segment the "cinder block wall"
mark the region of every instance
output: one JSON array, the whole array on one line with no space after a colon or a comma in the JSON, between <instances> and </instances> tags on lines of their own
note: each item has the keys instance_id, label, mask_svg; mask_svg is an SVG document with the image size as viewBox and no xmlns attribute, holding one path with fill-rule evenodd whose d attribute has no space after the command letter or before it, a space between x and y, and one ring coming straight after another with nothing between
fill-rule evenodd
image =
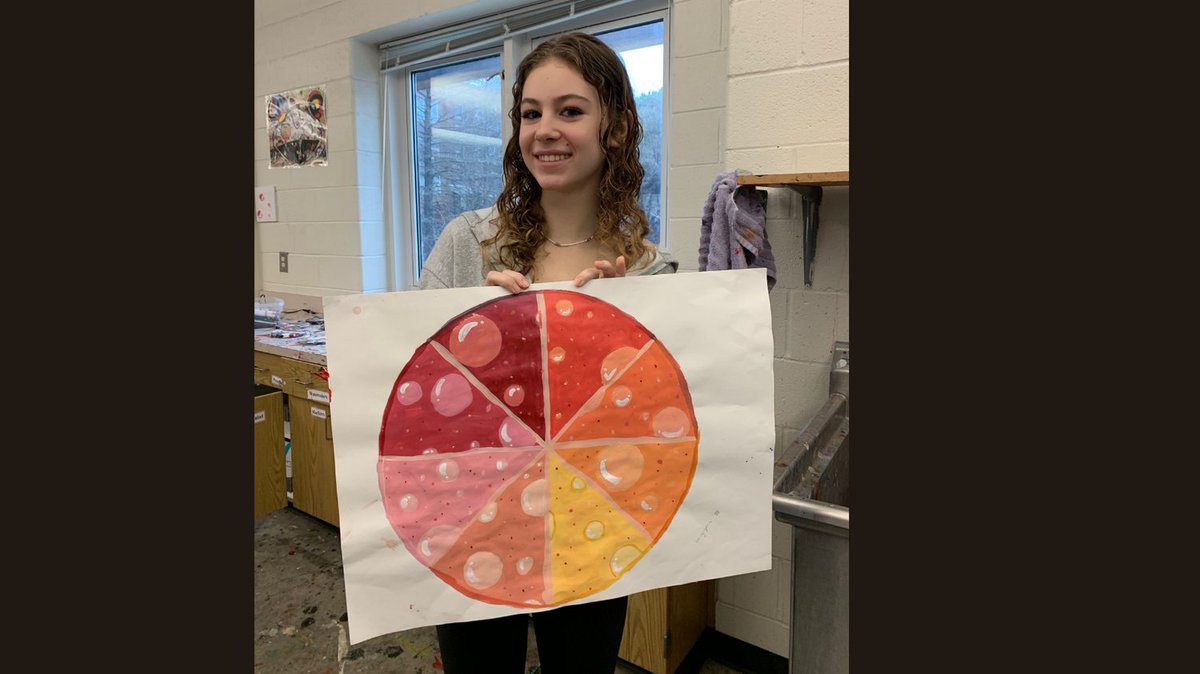
<instances>
[{"instance_id":1,"label":"cinder block wall","mask_svg":"<svg viewBox=\"0 0 1200 674\"><path fill-rule=\"evenodd\" d=\"M433 25L487 6L520 5L514 0L422 0L408 4L381 0L256 0L254 128L256 184L277 186L279 222L255 224L256 284L268 292L322 295L386 290L386 247L381 186L381 106L375 45L396 25ZM670 76L669 219L667 243L685 271L696 271L702 205L717 173L740 168L756 173L849 170L849 0L677 0L672 8ZM826 399L832 343L849 339L849 188L825 189L812 289L803 287L799 199L788 189L768 189L767 231L778 265L778 283L770 294L774 340L777 452L782 452ZM775 522L772 570L718 581L717 630L786 657L789 640L791 529ZM314 84L328 85L330 166L323 169L268 169L264 95ZM289 251L290 273L278 272L278 251Z\"/></svg>"},{"instance_id":2,"label":"cinder block wall","mask_svg":"<svg viewBox=\"0 0 1200 674\"><path fill-rule=\"evenodd\" d=\"M734 0L727 4L727 99L724 118L723 167L761 174L849 170L849 0ZM788 188L768 188L767 231L778 266L777 284L770 293L774 339L776 451L778 457L826 400L833 342L849 339L849 187L824 188L812 288L804 288L800 197ZM768 571L725 579L718 582L717 630L786 657L790 639L791 526L774 522L773 567Z\"/></svg>"}]
</instances>

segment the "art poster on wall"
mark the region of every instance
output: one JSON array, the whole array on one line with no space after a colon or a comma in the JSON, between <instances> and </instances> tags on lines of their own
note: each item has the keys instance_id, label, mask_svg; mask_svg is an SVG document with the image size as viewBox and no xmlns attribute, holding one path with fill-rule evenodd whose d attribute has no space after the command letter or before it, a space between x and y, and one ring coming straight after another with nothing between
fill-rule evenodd
<instances>
[{"instance_id":1,"label":"art poster on wall","mask_svg":"<svg viewBox=\"0 0 1200 674\"><path fill-rule=\"evenodd\" d=\"M771 316L764 268L604 279L577 288L571 283L541 283L515 295L490 287L329 296L324 301L339 512L350 643L414 627L541 611L674 585L771 568L772 482L775 443Z\"/></svg>"},{"instance_id":2,"label":"art poster on wall","mask_svg":"<svg viewBox=\"0 0 1200 674\"><path fill-rule=\"evenodd\" d=\"M270 157L269 168L286 168L327 165L326 108L325 85L316 85L266 96L267 131Z\"/></svg>"}]
</instances>

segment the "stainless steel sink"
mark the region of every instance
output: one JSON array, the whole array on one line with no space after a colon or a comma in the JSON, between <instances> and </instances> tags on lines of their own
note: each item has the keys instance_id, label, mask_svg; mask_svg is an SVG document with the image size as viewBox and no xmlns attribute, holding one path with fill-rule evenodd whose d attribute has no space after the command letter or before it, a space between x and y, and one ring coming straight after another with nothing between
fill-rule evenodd
<instances>
[{"instance_id":1,"label":"stainless steel sink","mask_svg":"<svg viewBox=\"0 0 1200 674\"><path fill-rule=\"evenodd\" d=\"M776 520L793 525L791 633L789 664L789 674L839 674L849 671L849 428L849 343L837 341L834 348L829 398L776 463L773 502Z\"/></svg>"}]
</instances>

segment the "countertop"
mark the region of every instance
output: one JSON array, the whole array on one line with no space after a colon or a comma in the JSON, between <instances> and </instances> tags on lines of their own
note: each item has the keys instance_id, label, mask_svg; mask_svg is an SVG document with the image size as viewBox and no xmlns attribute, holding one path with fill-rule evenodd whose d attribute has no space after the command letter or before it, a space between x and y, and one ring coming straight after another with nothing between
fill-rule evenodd
<instances>
[{"instance_id":1,"label":"countertop","mask_svg":"<svg viewBox=\"0 0 1200 674\"><path fill-rule=\"evenodd\" d=\"M316 316L311 318L295 322L285 322L276 328L255 328L254 333L254 350L260 351L321 365L326 365L326 352L324 322L322 317Z\"/></svg>"}]
</instances>

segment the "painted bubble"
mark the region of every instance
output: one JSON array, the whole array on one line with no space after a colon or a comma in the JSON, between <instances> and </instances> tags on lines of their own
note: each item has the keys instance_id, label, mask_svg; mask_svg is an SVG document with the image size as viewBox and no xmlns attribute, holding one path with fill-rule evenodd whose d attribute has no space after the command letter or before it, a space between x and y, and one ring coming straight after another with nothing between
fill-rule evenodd
<instances>
[{"instance_id":1,"label":"painted bubble","mask_svg":"<svg viewBox=\"0 0 1200 674\"><path fill-rule=\"evenodd\" d=\"M501 332L494 322L487 318L478 314L470 314L461 320L454 328L449 338L449 350L460 362L469 367L480 367L492 361L500 352L502 339Z\"/></svg>"},{"instance_id":2,"label":"painted bubble","mask_svg":"<svg viewBox=\"0 0 1200 674\"><path fill-rule=\"evenodd\" d=\"M639 447L633 444L623 443L606 447L598 456L599 470L601 477L605 480L607 488L613 491L621 491L629 488L635 484L641 476L644 464L644 457Z\"/></svg>"},{"instance_id":3,"label":"painted bubble","mask_svg":"<svg viewBox=\"0 0 1200 674\"><path fill-rule=\"evenodd\" d=\"M558 301L555 306L556 312L562 316L569 316L573 311L573 304L568 300L564 299Z\"/></svg>"},{"instance_id":4,"label":"painted bubble","mask_svg":"<svg viewBox=\"0 0 1200 674\"><path fill-rule=\"evenodd\" d=\"M617 549L613 554L610 560L610 569L615 576L620 576L635 561L641 556L642 552L632 545L626 545Z\"/></svg>"},{"instance_id":5,"label":"painted bubble","mask_svg":"<svg viewBox=\"0 0 1200 674\"><path fill-rule=\"evenodd\" d=\"M421 451L423 455L428 455L437 454L438 452L436 448L429 447Z\"/></svg>"},{"instance_id":6,"label":"painted bubble","mask_svg":"<svg viewBox=\"0 0 1200 674\"><path fill-rule=\"evenodd\" d=\"M599 521L591 521L586 526L584 532L585 537L591 540L596 540L603 536L605 528L603 524Z\"/></svg>"},{"instance_id":7,"label":"painted bubble","mask_svg":"<svg viewBox=\"0 0 1200 674\"><path fill-rule=\"evenodd\" d=\"M498 459L495 463L497 470L504 470L507 466L507 461L504 459Z\"/></svg>"},{"instance_id":8,"label":"painted bubble","mask_svg":"<svg viewBox=\"0 0 1200 674\"><path fill-rule=\"evenodd\" d=\"M499 556L489 551L480 551L471 555L467 560L464 566L463 573L464 578L469 585L478 589L485 589L497 583L502 575L503 565Z\"/></svg>"},{"instance_id":9,"label":"painted bubble","mask_svg":"<svg viewBox=\"0 0 1200 674\"><path fill-rule=\"evenodd\" d=\"M521 497L521 506L523 511L528 515L538 517L543 516L547 513L548 507L548 487L546 479L538 479L529 484L522 492Z\"/></svg>"},{"instance_id":10,"label":"painted bubble","mask_svg":"<svg viewBox=\"0 0 1200 674\"><path fill-rule=\"evenodd\" d=\"M601 375L603 383L607 383L615 377L617 373L635 359L638 354L638 349L626 346L617 349L609 353L603 360L601 364Z\"/></svg>"},{"instance_id":11,"label":"painted bubble","mask_svg":"<svg viewBox=\"0 0 1200 674\"><path fill-rule=\"evenodd\" d=\"M571 481L571 486L572 490L577 491L582 491L586 486L584 481L580 477L576 477Z\"/></svg>"},{"instance_id":12,"label":"painted bubble","mask_svg":"<svg viewBox=\"0 0 1200 674\"><path fill-rule=\"evenodd\" d=\"M561 363L564 359L566 354L565 350L561 347L556 347L549 351L550 360L556 363Z\"/></svg>"},{"instance_id":13,"label":"painted bubble","mask_svg":"<svg viewBox=\"0 0 1200 674\"><path fill-rule=\"evenodd\" d=\"M640 507L645 511L649 512L655 510L658 506L658 499L652 494L647 494L640 502Z\"/></svg>"},{"instance_id":14,"label":"painted bubble","mask_svg":"<svg viewBox=\"0 0 1200 674\"><path fill-rule=\"evenodd\" d=\"M498 434L502 445L506 447L522 447L535 445L536 441L534 435L523 425L517 421L511 418L507 418L501 423Z\"/></svg>"},{"instance_id":15,"label":"painted bubble","mask_svg":"<svg viewBox=\"0 0 1200 674\"><path fill-rule=\"evenodd\" d=\"M479 520L485 523L492 521L495 517L497 512L497 505L494 501L486 505L479 513Z\"/></svg>"},{"instance_id":16,"label":"painted bubble","mask_svg":"<svg viewBox=\"0 0 1200 674\"><path fill-rule=\"evenodd\" d=\"M679 438L689 431L690 422L685 412L677 407L666 407L655 415L652 422L652 427L656 435L667 438Z\"/></svg>"},{"instance_id":17,"label":"painted bubble","mask_svg":"<svg viewBox=\"0 0 1200 674\"><path fill-rule=\"evenodd\" d=\"M516 569L519 575L525 575L533 568L533 558L530 556L526 556L519 559L516 563Z\"/></svg>"},{"instance_id":18,"label":"painted bubble","mask_svg":"<svg viewBox=\"0 0 1200 674\"><path fill-rule=\"evenodd\" d=\"M525 396L525 392L522 386L514 384L505 389L504 398L504 402L508 405L513 407L518 406L524 401Z\"/></svg>"},{"instance_id":19,"label":"painted bubble","mask_svg":"<svg viewBox=\"0 0 1200 674\"><path fill-rule=\"evenodd\" d=\"M469 447L473 449L474 448L478 448L481 446L479 442L474 440L469 443Z\"/></svg>"},{"instance_id":20,"label":"painted bubble","mask_svg":"<svg viewBox=\"0 0 1200 674\"><path fill-rule=\"evenodd\" d=\"M611 391L612 400L613 404L620 408L628 405L632 398L632 393L628 386L620 384L613 387Z\"/></svg>"},{"instance_id":21,"label":"painted bubble","mask_svg":"<svg viewBox=\"0 0 1200 674\"><path fill-rule=\"evenodd\" d=\"M450 373L437 380L432 390L430 399L435 410L443 416L454 416L460 413L470 405L473 399L472 387L463 376L457 373Z\"/></svg>"},{"instance_id":22,"label":"painted bubble","mask_svg":"<svg viewBox=\"0 0 1200 674\"><path fill-rule=\"evenodd\" d=\"M419 540L418 547L419 553L432 562L438 560L452 545L458 537L459 532L457 528L447 525L439 525L428 530Z\"/></svg>"},{"instance_id":23,"label":"painted bubble","mask_svg":"<svg viewBox=\"0 0 1200 674\"><path fill-rule=\"evenodd\" d=\"M399 504L402 511L411 512L417 509L418 505L418 500L416 496L412 494L405 494L400 499Z\"/></svg>"},{"instance_id":24,"label":"painted bubble","mask_svg":"<svg viewBox=\"0 0 1200 674\"><path fill-rule=\"evenodd\" d=\"M455 480L459 475L459 466L454 460L445 460L438 464L437 469L437 473L443 480L447 482Z\"/></svg>"},{"instance_id":25,"label":"painted bubble","mask_svg":"<svg viewBox=\"0 0 1200 674\"><path fill-rule=\"evenodd\" d=\"M411 405L419 401L422 395L422 390L420 384L415 381L408 381L403 383L397 388L396 395L397 400L403 405Z\"/></svg>"}]
</instances>

